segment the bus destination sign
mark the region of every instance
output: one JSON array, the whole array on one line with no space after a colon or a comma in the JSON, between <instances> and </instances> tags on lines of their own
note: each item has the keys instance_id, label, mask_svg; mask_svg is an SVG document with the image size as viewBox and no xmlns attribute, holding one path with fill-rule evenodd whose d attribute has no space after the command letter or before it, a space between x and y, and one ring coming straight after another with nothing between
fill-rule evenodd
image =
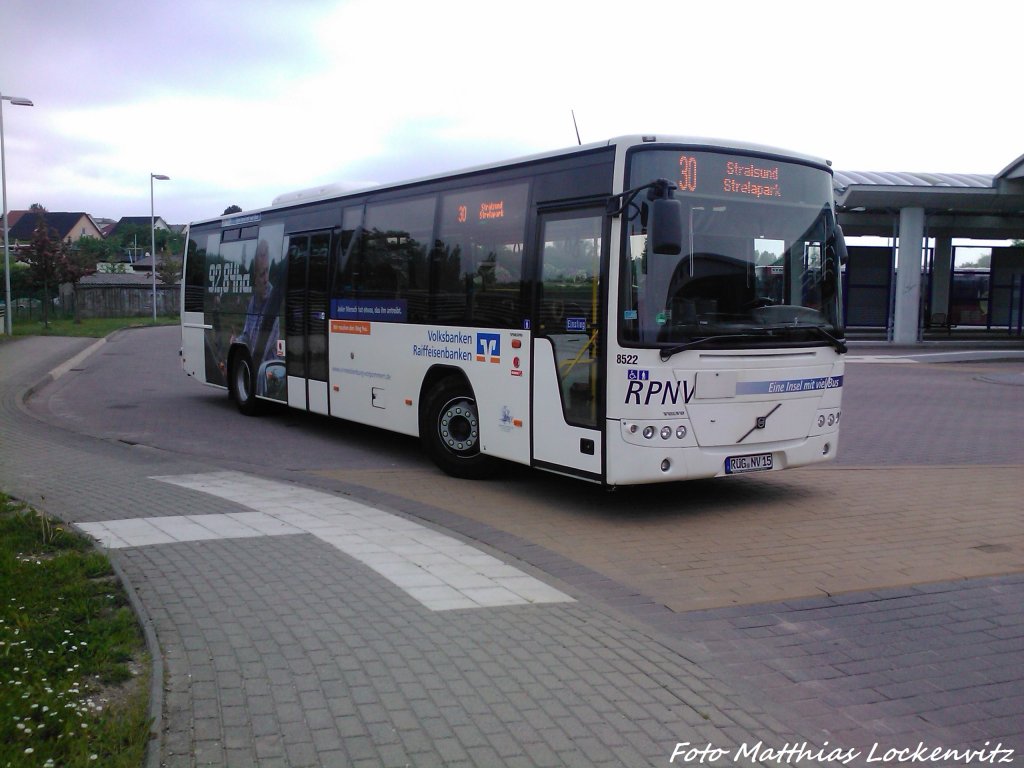
<instances>
[{"instance_id":1,"label":"bus destination sign","mask_svg":"<svg viewBox=\"0 0 1024 768\"><path fill-rule=\"evenodd\" d=\"M783 198L783 193L780 178L780 165L770 163L759 163L750 159L736 160L725 159L720 156L704 156L700 158L682 153L679 157L679 171L678 186L680 191L689 192L705 191L709 183L726 195L748 196L758 198Z\"/></svg>"},{"instance_id":2,"label":"bus destination sign","mask_svg":"<svg viewBox=\"0 0 1024 768\"><path fill-rule=\"evenodd\" d=\"M505 218L505 209L504 200L498 200L496 201L488 201L480 203L477 217L477 221L482 221ZM463 204L459 204L456 209L456 219L459 224L465 224L469 219L469 209L467 205Z\"/></svg>"},{"instance_id":3,"label":"bus destination sign","mask_svg":"<svg viewBox=\"0 0 1024 768\"><path fill-rule=\"evenodd\" d=\"M488 186L445 194L442 199L442 239L466 230L481 231L480 227L495 229L525 227L525 217L529 183L519 182L497 186Z\"/></svg>"}]
</instances>

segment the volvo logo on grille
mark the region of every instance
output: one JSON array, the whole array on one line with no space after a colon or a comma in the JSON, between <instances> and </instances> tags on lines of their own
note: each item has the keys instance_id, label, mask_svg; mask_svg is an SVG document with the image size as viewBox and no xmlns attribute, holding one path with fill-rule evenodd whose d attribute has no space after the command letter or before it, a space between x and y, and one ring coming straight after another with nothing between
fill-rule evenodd
<instances>
[{"instance_id":1,"label":"volvo logo on grille","mask_svg":"<svg viewBox=\"0 0 1024 768\"><path fill-rule=\"evenodd\" d=\"M756 417L754 426L737 441L739 443L743 442L748 437L756 430L762 430L766 428L768 418L777 410L781 407L782 403L777 403L768 413L763 416Z\"/></svg>"}]
</instances>

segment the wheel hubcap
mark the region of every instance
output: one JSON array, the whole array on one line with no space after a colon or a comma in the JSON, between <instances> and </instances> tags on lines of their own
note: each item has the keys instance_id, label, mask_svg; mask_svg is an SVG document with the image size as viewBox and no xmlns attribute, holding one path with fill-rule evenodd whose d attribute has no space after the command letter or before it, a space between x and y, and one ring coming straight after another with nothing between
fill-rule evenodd
<instances>
[{"instance_id":1,"label":"wheel hubcap","mask_svg":"<svg viewBox=\"0 0 1024 768\"><path fill-rule=\"evenodd\" d=\"M448 449L455 453L464 454L475 452L479 436L479 424L474 402L468 398L460 397L451 401L442 409L438 424L438 432L442 442Z\"/></svg>"}]
</instances>

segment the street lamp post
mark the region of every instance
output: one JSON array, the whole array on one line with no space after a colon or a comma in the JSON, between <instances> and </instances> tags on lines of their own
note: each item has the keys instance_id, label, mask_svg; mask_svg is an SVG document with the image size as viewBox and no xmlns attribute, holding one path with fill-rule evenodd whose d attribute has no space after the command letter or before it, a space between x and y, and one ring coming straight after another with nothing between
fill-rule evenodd
<instances>
[{"instance_id":1,"label":"street lamp post","mask_svg":"<svg viewBox=\"0 0 1024 768\"><path fill-rule=\"evenodd\" d=\"M5 298L4 326L6 335L12 335L12 320L10 270L9 234L6 186L5 154L3 130L3 101L9 101L12 105L23 106L34 106L33 102L26 98L7 96L0 94L0 184L2 184L2 215L4 246Z\"/></svg>"},{"instance_id":2,"label":"street lamp post","mask_svg":"<svg viewBox=\"0 0 1024 768\"><path fill-rule=\"evenodd\" d=\"M152 291L153 313L153 323L156 324L157 319L156 267L155 232L154 193L154 180L170 180L169 176L161 174L156 174L150 173L151 199L151 227Z\"/></svg>"}]
</instances>

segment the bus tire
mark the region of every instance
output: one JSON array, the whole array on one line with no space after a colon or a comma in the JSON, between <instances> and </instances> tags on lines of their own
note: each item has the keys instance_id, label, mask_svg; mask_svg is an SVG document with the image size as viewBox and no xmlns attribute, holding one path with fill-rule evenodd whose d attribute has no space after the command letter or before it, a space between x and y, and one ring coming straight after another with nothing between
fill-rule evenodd
<instances>
[{"instance_id":1,"label":"bus tire","mask_svg":"<svg viewBox=\"0 0 1024 768\"><path fill-rule=\"evenodd\" d=\"M249 416L256 416L260 411L261 402L255 397L255 377L250 357L244 350L240 350L232 356L229 372L229 392L239 411L243 414Z\"/></svg>"},{"instance_id":2,"label":"bus tire","mask_svg":"<svg viewBox=\"0 0 1024 768\"><path fill-rule=\"evenodd\" d=\"M480 420L472 390L458 377L447 377L434 384L428 391L424 399L420 433L424 449L438 467L451 476L469 479L483 479L493 472L493 460L481 452Z\"/></svg>"}]
</instances>

